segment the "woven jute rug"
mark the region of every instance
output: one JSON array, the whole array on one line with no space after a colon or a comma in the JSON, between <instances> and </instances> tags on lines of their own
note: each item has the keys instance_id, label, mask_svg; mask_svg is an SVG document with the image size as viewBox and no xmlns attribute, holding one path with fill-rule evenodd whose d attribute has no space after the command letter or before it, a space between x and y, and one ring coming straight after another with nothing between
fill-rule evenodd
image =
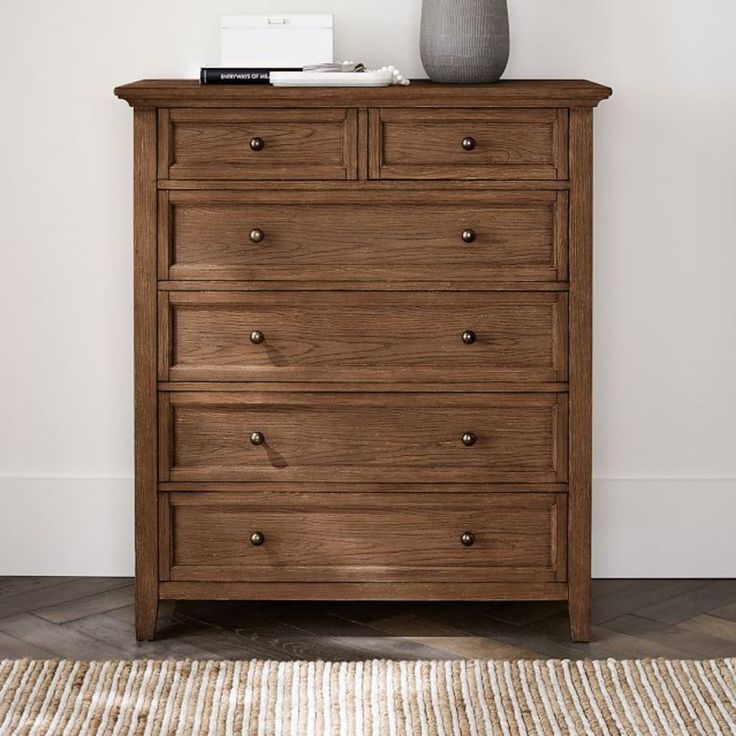
<instances>
[{"instance_id":1,"label":"woven jute rug","mask_svg":"<svg viewBox=\"0 0 736 736\"><path fill-rule=\"evenodd\" d=\"M7 660L0 662L0 734L62 734L66 736L90 734L225 734L338 736L428 735L605 734L736 734L736 659L699 661L663 660L621 661L374 661L345 663L252 661L104 661L98 662Z\"/></svg>"}]
</instances>

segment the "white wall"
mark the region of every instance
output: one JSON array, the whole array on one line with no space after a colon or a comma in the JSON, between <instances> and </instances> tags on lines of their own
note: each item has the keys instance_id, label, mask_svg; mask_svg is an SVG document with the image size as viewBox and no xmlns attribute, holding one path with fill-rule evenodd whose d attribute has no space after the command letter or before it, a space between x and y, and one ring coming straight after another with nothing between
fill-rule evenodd
<instances>
[{"instance_id":1,"label":"white wall","mask_svg":"<svg viewBox=\"0 0 736 736\"><path fill-rule=\"evenodd\" d=\"M131 110L112 96L113 86L139 78L193 76L200 65L217 62L219 15L232 12L331 11L336 15L336 55L375 64L394 63L407 75L423 76L418 54L419 0L124 0L4 0L0 5L0 441L0 574L128 574L132 563L131 481L132 467L131 250ZM736 551L731 541L736 505L736 213L736 4L731 0L555 0L510 0L513 49L507 77L585 77L614 86L615 96L597 110L595 324L595 573L608 576L736 575Z\"/></svg>"}]
</instances>

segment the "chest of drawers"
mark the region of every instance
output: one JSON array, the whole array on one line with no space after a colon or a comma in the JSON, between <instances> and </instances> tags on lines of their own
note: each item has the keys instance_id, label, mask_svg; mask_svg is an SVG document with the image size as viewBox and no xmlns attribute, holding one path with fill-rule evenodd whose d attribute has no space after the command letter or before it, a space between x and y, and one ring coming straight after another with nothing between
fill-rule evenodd
<instances>
[{"instance_id":1,"label":"chest of drawers","mask_svg":"<svg viewBox=\"0 0 736 736\"><path fill-rule=\"evenodd\" d=\"M290 90L265 87L201 87L194 82L146 81L119 87L115 93L135 107L135 376L136 628L139 639L153 639L161 599L291 599L568 600L572 639L588 640L590 632L592 110L611 90L583 81L503 82L495 85L445 86L419 82L407 88Z\"/></svg>"}]
</instances>

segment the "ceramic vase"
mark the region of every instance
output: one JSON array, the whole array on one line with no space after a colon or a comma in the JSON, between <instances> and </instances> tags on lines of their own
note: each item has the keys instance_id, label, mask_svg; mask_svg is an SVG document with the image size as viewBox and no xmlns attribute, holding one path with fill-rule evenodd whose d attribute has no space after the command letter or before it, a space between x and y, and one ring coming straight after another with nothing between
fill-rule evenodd
<instances>
[{"instance_id":1,"label":"ceramic vase","mask_svg":"<svg viewBox=\"0 0 736 736\"><path fill-rule=\"evenodd\" d=\"M435 82L456 83L484 83L497 81L503 73L508 62L510 43L507 0L423 0L422 10L420 48L422 63L430 79Z\"/></svg>"}]
</instances>

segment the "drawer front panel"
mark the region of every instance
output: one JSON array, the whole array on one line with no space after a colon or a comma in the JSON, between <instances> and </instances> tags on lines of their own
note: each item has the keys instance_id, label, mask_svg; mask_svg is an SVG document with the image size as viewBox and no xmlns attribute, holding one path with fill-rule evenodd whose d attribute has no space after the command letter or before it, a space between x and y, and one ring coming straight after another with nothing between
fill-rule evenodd
<instances>
[{"instance_id":1,"label":"drawer front panel","mask_svg":"<svg viewBox=\"0 0 736 736\"><path fill-rule=\"evenodd\" d=\"M161 194L160 278L176 280L229 279L239 280L350 281L454 281L460 283L473 280L550 281L567 279L567 192L549 191L522 193L448 192L342 195L339 203L326 203L324 195L295 192L286 196L273 193L194 192L174 191Z\"/></svg>"},{"instance_id":2,"label":"drawer front panel","mask_svg":"<svg viewBox=\"0 0 736 736\"><path fill-rule=\"evenodd\" d=\"M333 381L347 380L398 381L435 380L449 383L467 380L566 381L567 294L531 292L446 293L396 292L254 292L236 293L173 292L162 294L162 380L202 381L228 380Z\"/></svg>"},{"instance_id":3,"label":"drawer front panel","mask_svg":"<svg viewBox=\"0 0 736 736\"><path fill-rule=\"evenodd\" d=\"M372 138L371 177L385 179L566 180L568 175L567 156L567 109L508 109L404 110L382 109L372 111Z\"/></svg>"},{"instance_id":4,"label":"drawer front panel","mask_svg":"<svg viewBox=\"0 0 736 736\"><path fill-rule=\"evenodd\" d=\"M162 111L160 121L163 132L159 163L160 178L217 180L228 179L253 180L343 180L357 178L357 111L329 108L324 109L274 110L178 110Z\"/></svg>"},{"instance_id":5,"label":"drawer front panel","mask_svg":"<svg viewBox=\"0 0 736 736\"><path fill-rule=\"evenodd\" d=\"M329 482L360 481L389 482L564 482L567 478L567 394L344 393L252 392L172 392L160 394L161 481L306 481Z\"/></svg>"},{"instance_id":6,"label":"drawer front panel","mask_svg":"<svg viewBox=\"0 0 736 736\"><path fill-rule=\"evenodd\" d=\"M518 580L559 581L565 579L566 495L561 493L443 494L395 494L388 509L384 495L356 493L272 494L186 493L163 494L164 517L162 547L166 561L161 574L174 580L331 581L509 581Z\"/></svg>"}]
</instances>

